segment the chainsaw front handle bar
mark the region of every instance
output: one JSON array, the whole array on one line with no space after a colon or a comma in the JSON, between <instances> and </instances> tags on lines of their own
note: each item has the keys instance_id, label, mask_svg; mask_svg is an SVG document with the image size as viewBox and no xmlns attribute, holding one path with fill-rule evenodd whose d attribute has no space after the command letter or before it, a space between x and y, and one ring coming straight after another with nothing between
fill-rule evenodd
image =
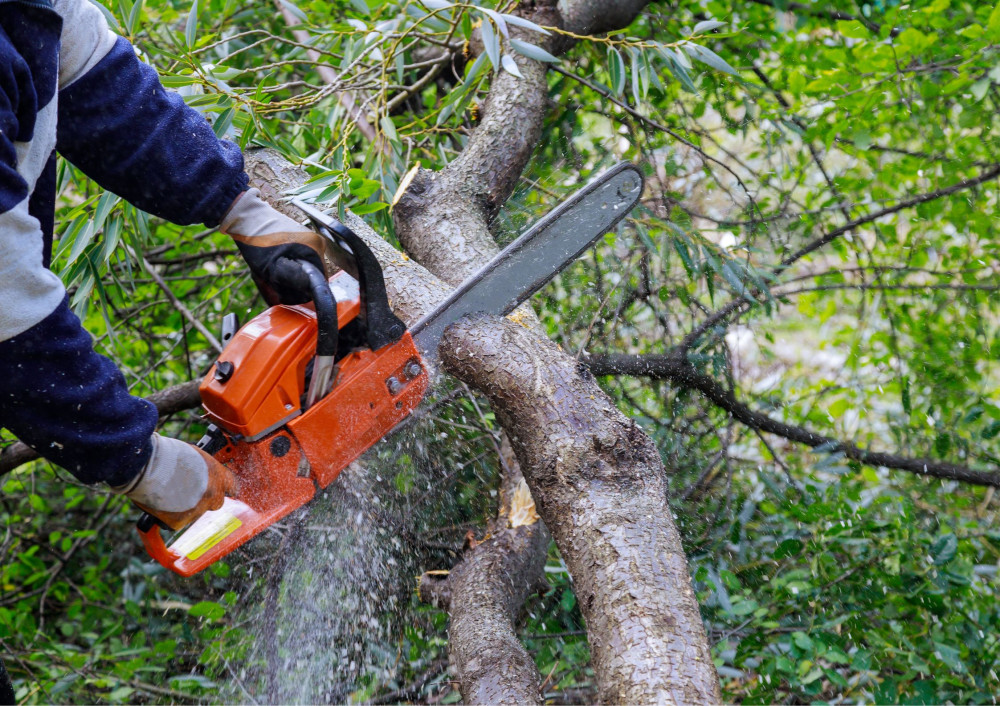
<instances>
[{"instance_id":1,"label":"chainsaw front handle bar","mask_svg":"<svg viewBox=\"0 0 1000 706\"><path fill-rule=\"evenodd\" d=\"M300 266L309 279L310 286L317 320L317 339L316 356L313 362L312 376L306 398L305 409L309 409L329 392L333 383L335 368L335 358L338 346L339 326L336 301L327 279L319 269L307 262L300 262Z\"/></svg>"},{"instance_id":2,"label":"chainsaw front handle bar","mask_svg":"<svg viewBox=\"0 0 1000 706\"><path fill-rule=\"evenodd\" d=\"M339 331L336 300L331 290L329 283L321 271L309 262L299 261L299 265L308 278L317 319L318 330L316 356L324 356L335 357L337 352Z\"/></svg>"},{"instance_id":3,"label":"chainsaw front handle bar","mask_svg":"<svg viewBox=\"0 0 1000 706\"><path fill-rule=\"evenodd\" d=\"M359 281L361 308L359 318L370 350L377 351L389 344L398 342L406 332L406 325L393 313L389 304L382 269L375 255L361 237L337 219L296 198L291 202L309 217L318 233L330 241L338 255L347 261L336 263Z\"/></svg>"}]
</instances>

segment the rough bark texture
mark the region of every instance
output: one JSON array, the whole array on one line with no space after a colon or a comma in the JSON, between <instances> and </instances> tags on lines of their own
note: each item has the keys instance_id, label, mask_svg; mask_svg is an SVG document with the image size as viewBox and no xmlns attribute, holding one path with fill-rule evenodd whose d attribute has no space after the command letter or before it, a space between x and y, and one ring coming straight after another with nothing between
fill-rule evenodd
<instances>
[{"instance_id":1,"label":"rough bark texture","mask_svg":"<svg viewBox=\"0 0 1000 706\"><path fill-rule=\"evenodd\" d=\"M503 530L471 548L442 584L432 589L433 596L424 596L431 579L425 575L421 581L421 598L450 610L449 649L451 666L466 704L522 704L541 703L538 671L531 656L525 651L515 632L516 620L526 599L543 585L542 571L550 537L541 522Z\"/></svg>"},{"instance_id":2,"label":"rough bark texture","mask_svg":"<svg viewBox=\"0 0 1000 706\"><path fill-rule=\"evenodd\" d=\"M486 393L502 426L507 430L541 513L569 568L587 626L601 702L624 703L717 703L722 699L680 541L666 499L665 471L654 443L637 426L614 407L587 372L552 343L511 322L490 317L466 318L448 329L440 349L445 369Z\"/></svg>"},{"instance_id":3,"label":"rough bark texture","mask_svg":"<svg viewBox=\"0 0 1000 706\"><path fill-rule=\"evenodd\" d=\"M624 28L632 23L649 2L649 0L617 0L610 2L603 0L560 0L558 7L561 17L563 28L578 35L590 35L616 31Z\"/></svg>"},{"instance_id":4,"label":"rough bark texture","mask_svg":"<svg viewBox=\"0 0 1000 706\"><path fill-rule=\"evenodd\" d=\"M473 324L459 324L449 334L441 349L462 376L507 409L501 424L512 437L529 485L545 521L553 533L574 578L585 613L601 697L604 701L701 703L720 700L717 681L687 571L686 560L666 502L665 472L651 440L614 410L613 404L593 382L576 376L576 364L550 344L520 328L518 355L511 357L495 335L483 337ZM400 195L393 212L397 235L408 251L441 278L455 284L497 251L488 227L503 202L509 197L539 138L548 107L544 65L518 57L522 80L501 71L494 79L481 121L461 155L439 173L420 169ZM607 31L628 26L646 2L609 3L538 0L520 4L517 12L539 24L560 26L576 34ZM478 568L469 558L457 567L448 581L454 626L456 621L457 579ZM557 54L573 43L563 36L550 38L545 45ZM461 633L452 628L451 643L468 638L477 645L475 630ZM489 357L467 354L485 341L493 342ZM479 701L479 694L460 676L465 699ZM481 580L488 580L488 566L479 566ZM539 44L537 34L526 39Z\"/></svg>"}]
</instances>

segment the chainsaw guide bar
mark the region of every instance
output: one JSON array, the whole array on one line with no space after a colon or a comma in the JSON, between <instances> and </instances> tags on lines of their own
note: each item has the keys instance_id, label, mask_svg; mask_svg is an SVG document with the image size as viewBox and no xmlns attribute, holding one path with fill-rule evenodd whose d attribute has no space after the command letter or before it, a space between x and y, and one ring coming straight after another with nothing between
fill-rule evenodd
<instances>
[{"instance_id":1,"label":"chainsaw guide bar","mask_svg":"<svg viewBox=\"0 0 1000 706\"><path fill-rule=\"evenodd\" d=\"M314 283L312 304L270 307L240 328L231 314L223 322L225 348L200 385L203 406L211 425L199 446L230 468L240 483L237 498L227 497L220 509L206 513L166 545L159 521L146 513L137 525L147 553L169 570L188 577L219 560L305 503L335 480L341 471L399 425L422 402L438 357L437 348L446 327L466 315L476 313L509 314L629 214L641 196L644 178L636 166L623 162L602 173L537 222L458 287L408 331L389 308L381 267L364 241L339 221L294 198L293 203L310 217L316 230L329 241L336 262L345 269L326 281L316 268L306 272Z\"/></svg>"}]
</instances>

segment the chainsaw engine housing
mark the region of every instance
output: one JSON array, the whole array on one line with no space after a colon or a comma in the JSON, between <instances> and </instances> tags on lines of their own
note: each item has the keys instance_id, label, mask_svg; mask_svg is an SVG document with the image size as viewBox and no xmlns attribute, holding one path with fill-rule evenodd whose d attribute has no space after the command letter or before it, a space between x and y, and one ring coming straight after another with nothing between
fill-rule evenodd
<instances>
[{"instance_id":1,"label":"chainsaw engine housing","mask_svg":"<svg viewBox=\"0 0 1000 706\"><path fill-rule=\"evenodd\" d=\"M199 387L206 416L223 436L213 455L236 475L240 488L236 498L227 498L221 509L206 513L166 547L156 525L139 529L148 554L173 571L187 577L207 567L314 497L317 488L326 488L344 468L386 435L419 404L428 386L428 373L409 333L375 351L361 345L340 347L332 390L307 410L303 408L310 362L316 353L317 321L311 305L272 307L249 322L234 335ZM337 314L342 342L349 343L361 309L358 282L342 271L329 280L337 301Z\"/></svg>"}]
</instances>

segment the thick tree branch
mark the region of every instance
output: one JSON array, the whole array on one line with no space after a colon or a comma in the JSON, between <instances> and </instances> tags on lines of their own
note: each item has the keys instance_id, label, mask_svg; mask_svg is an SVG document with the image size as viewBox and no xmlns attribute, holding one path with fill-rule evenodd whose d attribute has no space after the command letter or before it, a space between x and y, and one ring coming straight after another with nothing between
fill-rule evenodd
<instances>
[{"instance_id":1,"label":"thick tree branch","mask_svg":"<svg viewBox=\"0 0 1000 706\"><path fill-rule=\"evenodd\" d=\"M542 569L550 537L543 524L537 521L531 524L502 529L469 549L444 580L426 574L421 578L419 594L422 600L450 610L449 649L452 667L459 682L464 704L540 704L539 674L531 657L520 644L516 631L516 620L526 599L544 584Z\"/></svg>"},{"instance_id":2,"label":"thick tree branch","mask_svg":"<svg viewBox=\"0 0 1000 706\"><path fill-rule=\"evenodd\" d=\"M503 469L500 508L483 541L477 543L470 532L467 538L468 547L459 564L443 579L438 572L427 572L420 578L418 594L423 601L448 610L450 615L449 652L465 703L541 704L539 689L540 676L530 656L519 642L515 629L522 605L531 594L546 587L544 565L551 538L544 524L540 521L517 460L505 436L499 452Z\"/></svg>"},{"instance_id":3,"label":"thick tree branch","mask_svg":"<svg viewBox=\"0 0 1000 706\"><path fill-rule=\"evenodd\" d=\"M616 0L616 2L607 2L603 0L572 0L560 4L560 27L577 35L597 35L624 29L634 21L650 0Z\"/></svg>"},{"instance_id":4,"label":"thick tree branch","mask_svg":"<svg viewBox=\"0 0 1000 706\"><path fill-rule=\"evenodd\" d=\"M566 520L567 514L588 515L587 495L576 495L561 508L557 502L538 499L557 491L543 480L544 470L523 465L541 460L517 454L542 514L573 574L589 577L588 587L612 600L623 583L650 586L631 607L644 612L643 629L658 633L647 641L629 611L588 616L588 633L593 648L603 657L594 661L604 700L701 702L718 700L717 682L703 629L691 591L683 552L663 494L656 495L657 513L642 503L630 507L631 498L618 499L627 508L617 524L626 544L639 537L657 546L650 554L655 568L625 553L601 555L607 572L591 573L596 552L609 550L583 526ZM546 66L519 57L522 79L501 71L494 78L482 119L461 155L440 173L419 170L400 195L393 212L398 237L410 253L440 277L456 284L498 251L488 227L501 205L509 197L538 140L547 110ZM560 26L577 34L624 28L646 2L603 3L583 2L561 3L562 19L556 13L554 1L523 3L518 11L539 24ZM477 359L465 359L464 376L482 390L504 384L507 357L501 354L492 359L490 368L477 369ZM580 431L571 419L547 418L536 432L571 443ZM595 385L580 402L579 414L596 418L613 406ZM473 325L451 333L442 349L466 351L477 332ZM527 412L522 420L508 415L502 425L517 449L521 425L539 421ZM637 470L628 458L609 470L609 479L627 484ZM570 464L563 481L587 488L592 478ZM657 476L654 485L666 487L661 466L640 469L642 473ZM558 53L570 44L563 36L548 41L547 48ZM449 578L450 602L454 622L459 593ZM477 701L480 694L463 681L462 694ZM451 641L454 655L464 635L453 629ZM497 682L502 664L521 662L508 658L491 666ZM566 393L564 379L551 383L557 397ZM573 360L558 352L564 366L574 368ZM537 384L543 384L549 371L539 371ZM638 431L647 452L653 444ZM585 435L582 448L595 451ZM504 643L514 653L519 645L513 641ZM690 661L681 655L686 652L701 656ZM520 685L521 693L538 681ZM524 343L527 350L536 345L534 339ZM490 578L480 572L476 583Z\"/></svg>"},{"instance_id":5,"label":"thick tree branch","mask_svg":"<svg viewBox=\"0 0 1000 706\"><path fill-rule=\"evenodd\" d=\"M486 394L501 425L508 431L515 452L545 520L567 564L587 627L601 703L720 703L718 683L679 538L666 497L666 473L654 443L607 398L583 366L535 332L506 320L482 316L466 318L447 329L440 351L445 369Z\"/></svg>"},{"instance_id":6,"label":"thick tree branch","mask_svg":"<svg viewBox=\"0 0 1000 706\"><path fill-rule=\"evenodd\" d=\"M460 156L439 173L420 168L395 204L393 214L397 235L408 252L430 270L452 284L458 284L499 251L487 227L512 192L540 136L547 105L547 88L544 65L524 58L519 64L523 79L504 71L495 74L490 92L483 108L483 117ZM536 12L528 17L539 24L552 25L558 21L552 7L537 2Z\"/></svg>"},{"instance_id":7,"label":"thick tree branch","mask_svg":"<svg viewBox=\"0 0 1000 706\"><path fill-rule=\"evenodd\" d=\"M966 466L922 458L915 458L865 449L812 431L807 428L786 424L751 408L736 398L734 393L709 376L700 372L678 355L653 355L604 354L588 356L585 360L594 375L624 375L666 379L682 387L699 391L708 399L736 419L753 429L777 435L813 448L822 447L826 453L843 453L847 458L867 465L884 467L949 480L956 480L971 484L1000 487L1000 471L977 471Z\"/></svg>"}]
</instances>

